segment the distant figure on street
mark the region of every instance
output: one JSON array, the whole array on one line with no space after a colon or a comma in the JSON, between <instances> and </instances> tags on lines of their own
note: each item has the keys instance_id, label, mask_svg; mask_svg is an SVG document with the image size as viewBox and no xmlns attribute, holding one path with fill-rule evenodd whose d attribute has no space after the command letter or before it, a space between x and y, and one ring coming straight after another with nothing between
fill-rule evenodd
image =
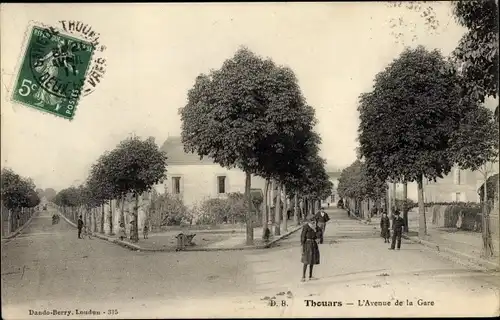
<instances>
[{"instance_id":1,"label":"distant figure on street","mask_svg":"<svg viewBox=\"0 0 500 320\"><path fill-rule=\"evenodd\" d=\"M305 224L302 230L301 237L302 252L301 261L303 264L303 269L301 281L304 282L307 268L309 264L309 280L314 280L313 273L313 266L319 264L320 264L320 255L319 248L317 243L317 239L321 237L321 230L316 227L316 220L314 216L310 216L308 220L307 224Z\"/></svg>"},{"instance_id":2,"label":"distant figure on street","mask_svg":"<svg viewBox=\"0 0 500 320\"><path fill-rule=\"evenodd\" d=\"M384 243L389 243L390 241L390 220L386 213L384 212L383 211L382 216L380 221L381 233L381 237L385 238L384 239Z\"/></svg>"},{"instance_id":3,"label":"distant figure on street","mask_svg":"<svg viewBox=\"0 0 500 320\"><path fill-rule=\"evenodd\" d=\"M290 220L292 212L292 210L291 209L287 209L287 220Z\"/></svg>"},{"instance_id":4,"label":"distant figure on street","mask_svg":"<svg viewBox=\"0 0 500 320\"><path fill-rule=\"evenodd\" d=\"M402 231L403 229L404 224L404 220L401 216L400 218L400 214L399 210L394 211L394 216L392 225L393 233L391 247L388 249L393 250L394 250L396 245L396 240L397 242L397 249L399 250L401 246Z\"/></svg>"},{"instance_id":5,"label":"distant figure on street","mask_svg":"<svg viewBox=\"0 0 500 320\"><path fill-rule=\"evenodd\" d=\"M126 239L127 237L125 228L125 224L122 222L121 221L119 228L119 236L120 240Z\"/></svg>"},{"instance_id":6,"label":"distant figure on street","mask_svg":"<svg viewBox=\"0 0 500 320\"><path fill-rule=\"evenodd\" d=\"M78 238L81 239L82 227L83 229L84 224L82 218L81 214L77 222L78 234Z\"/></svg>"},{"instance_id":7,"label":"distant figure on street","mask_svg":"<svg viewBox=\"0 0 500 320\"><path fill-rule=\"evenodd\" d=\"M324 239L324 235L326 228L326 224L330 219L327 213L325 211L324 213L324 208L320 208L322 209L315 215L315 219L317 223L317 225L321 231L320 244L322 244Z\"/></svg>"},{"instance_id":8,"label":"distant figure on street","mask_svg":"<svg viewBox=\"0 0 500 320\"><path fill-rule=\"evenodd\" d=\"M345 208L344 207L343 199L339 199L338 204L337 202L337 207L341 209Z\"/></svg>"},{"instance_id":9,"label":"distant figure on street","mask_svg":"<svg viewBox=\"0 0 500 320\"><path fill-rule=\"evenodd\" d=\"M144 239L147 239L148 237L149 228L147 224L145 224L143 230L143 235Z\"/></svg>"},{"instance_id":10,"label":"distant figure on street","mask_svg":"<svg viewBox=\"0 0 500 320\"><path fill-rule=\"evenodd\" d=\"M133 220L131 221L130 222L130 240L134 240L135 238L135 221Z\"/></svg>"}]
</instances>

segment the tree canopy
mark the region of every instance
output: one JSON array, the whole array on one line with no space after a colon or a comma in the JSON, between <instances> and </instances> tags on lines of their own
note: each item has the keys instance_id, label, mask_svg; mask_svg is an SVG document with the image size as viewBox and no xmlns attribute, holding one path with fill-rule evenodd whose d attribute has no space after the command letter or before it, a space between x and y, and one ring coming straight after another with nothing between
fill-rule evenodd
<instances>
[{"instance_id":1,"label":"tree canopy","mask_svg":"<svg viewBox=\"0 0 500 320\"><path fill-rule=\"evenodd\" d=\"M376 200L383 198L387 190L387 184L375 176L371 175L368 171L365 163L359 160L357 160L342 171L340 176L337 190L340 196L358 200L363 200L367 199Z\"/></svg>"},{"instance_id":2,"label":"tree canopy","mask_svg":"<svg viewBox=\"0 0 500 320\"><path fill-rule=\"evenodd\" d=\"M460 90L458 76L452 72L445 72L451 68L438 51L430 52L421 46L414 49L407 49L383 71L376 75L373 91L361 95L358 109L360 113L359 137L360 152L365 159L369 172L383 180L389 178L393 180L417 181L422 175L429 179L435 179L448 173L452 168L454 159L450 155L450 143L453 132L459 129L461 119L467 107L460 98Z\"/></svg>"},{"instance_id":3,"label":"tree canopy","mask_svg":"<svg viewBox=\"0 0 500 320\"><path fill-rule=\"evenodd\" d=\"M17 209L25 207L27 208L34 207L40 203L40 198L35 189L36 187L32 180L28 178L22 177L10 169L4 168L1 172L1 198L4 205L9 209Z\"/></svg>"},{"instance_id":4,"label":"tree canopy","mask_svg":"<svg viewBox=\"0 0 500 320\"><path fill-rule=\"evenodd\" d=\"M265 60L245 48L236 51L235 56L225 61L220 69L212 71L207 75L201 74L196 80L194 87L188 92L188 104L180 110L182 122L182 140L186 151L196 153L202 157L208 156L223 167L237 167L246 172L268 175L281 171L276 169L281 163L277 161L270 161L268 156L284 154L297 132L309 130L314 124L314 111L306 105L293 71L288 68L278 66L270 59Z\"/></svg>"},{"instance_id":5,"label":"tree canopy","mask_svg":"<svg viewBox=\"0 0 500 320\"><path fill-rule=\"evenodd\" d=\"M452 56L460 65L462 74L465 80L465 94L474 98L480 102L484 102L486 96L498 96L498 72L499 68L498 59L498 4L497 0L460 0L452 2L453 12L457 22L468 29L461 39Z\"/></svg>"}]
</instances>

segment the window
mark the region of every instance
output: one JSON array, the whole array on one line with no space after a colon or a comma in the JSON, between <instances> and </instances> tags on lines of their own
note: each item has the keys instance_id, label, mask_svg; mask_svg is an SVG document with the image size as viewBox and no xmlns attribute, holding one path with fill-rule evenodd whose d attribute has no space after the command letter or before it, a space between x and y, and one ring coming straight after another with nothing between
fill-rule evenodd
<instances>
[{"instance_id":1,"label":"window","mask_svg":"<svg viewBox=\"0 0 500 320\"><path fill-rule=\"evenodd\" d=\"M173 194L180 194L181 190L180 183L181 177L173 177L172 180L173 185L172 186Z\"/></svg>"},{"instance_id":2,"label":"window","mask_svg":"<svg viewBox=\"0 0 500 320\"><path fill-rule=\"evenodd\" d=\"M218 176L218 181L217 179L218 187L218 192L219 194L223 194L226 193L226 176Z\"/></svg>"},{"instance_id":3,"label":"window","mask_svg":"<svg viewBox=\"0 0 500 320\"><path fill-rule=\"evenodd\" d=\"M454 201L458 202L461 201L461 194L460 192L456 192L454 196L453 202Z\"/></svg>"},{"instance_id":4,"label":"window","mask_svg":"<svg viewBox=\"0 0 500 320\"><path fill-rule=\"evenodd\" d=\"M330 202L333 203L335 202L335 195L332 194L331 197Z\"/></svg>"}]
</instances>

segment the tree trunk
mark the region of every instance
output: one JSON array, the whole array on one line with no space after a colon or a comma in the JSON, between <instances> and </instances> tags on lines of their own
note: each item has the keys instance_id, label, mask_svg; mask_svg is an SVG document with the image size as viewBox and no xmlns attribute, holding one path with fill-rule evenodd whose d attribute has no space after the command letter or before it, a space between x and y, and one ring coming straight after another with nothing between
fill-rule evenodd
<instances>
[{"instance_id":1,"label":"tree trunk","mask_svg":"<svg viewBox=\"0 0 500 320\"><path fill-rule=\"evenodd\" d=\"M136 193L134 199L135 197L135 200L133 214L134 219L133 223L133 227L134 229L132 234L131 232L132 238L132 242L136 242L135 243L139 241L138 224L138 217L139 199L139 195L140 194ZM122 207L123 209L123 204Z\"/></svg>"},{"instance_id":2,"label":"tree trunk","mask_svg":"<svg viewBox=\"0 0 500 320\"><path fill-rule=\"evenodd\" d=\"M123 195L121 196L120 205L120 223L125 223L124 209L125 199L125 195Z\"/></svg>"},{"instance_id":3,"label":"tree trunk","mask_svg":"<svg viewBox=\"0 0 500 320\"><path fill-rule=\"evenodd\" d=\"M281 186L279 182L277 182L276 202L275 213L275 230L274 234L278 236L280 235L281 219Z\"/></svg>"},{"instance_id":4,"label":"tree trunk","mask_svg":"<svg viewBox=\"0 0 500 320\"><path fill-rule=\"evenodd\" d=\"M294 198L294 221L295 225L299 225L298 214L299 216L299 206L298 195L299 194L295 193Z\"/></svg>"},{"instance_id":5,"label":"tree trunk","mask_svg":"<svg viewBox=\"0 0 500 320\"><path fill-rule=\"evenodd\" d=\"M285 200L284 202L283 215L283 229L285 233L288 229L287 223L288 221L288 198L286 192L286 186L283 186L283 192Z\"/></svg>"},{"instance_id":6,"label":"tree trunk","mask_svg":"<svg viewBox=\"0 0 500 320\"><path fill-rule=\"evenodd\" d=\"M112 206L113 200L109 200L109 227L110 231L109 233L110 235L114 235L113 220L113 208Z\"/></svg>"},{"instance_id":7,"label":"tree trunk","mask_svg":"<svg viewBox=\"0 0 500 320\"><path fill-rule=\"evenodd\" d=\"M404 181L403 188L403 210L404 228L404 232L406 232L407 233L409 229L408 226L408 213L409 209L407 205L408 196L407 187L407 183L408 182Z\"/></svg>"},{"instance_id":8,"label":"tree trunk","mask_svg":"<svg viewBox=\"0 0 500 320\"><path fill-rule=\"evenodd\" d=\"M392 199L390 187L390 183L389 186L387 189L386 201L387 213L388 217L392 219Z\"/></svg>"},{"instance_id":9,"label":"tree trunk","mask_svg":"<svg viewBox=\"0 0 500 320\"><path fill-rule=\"evenodd\" d=\"M489 225L489 216L487 191L487 187L488 173L485 165L484 177L483 200L482 228L483 248L482 253L483 257L487 258L492 257L494 253L491 232Z\"/></svg>"},{"instance_id":10,"label":"tree trunk","mask_svg":"<svg viewBox=\"0 0 500 320\"><path fill-rule=\"evenodd\" d=\"M253 245L253 238L254 240L253 231L253 222L251 210L251 196L250 192L251 186L251 174L248 172L246 172L245 185L245 197L247 202L246 223L246 244L249 245Z\"/></svg>"},{"instance_id":11,"label":"tree trunk","mask_svg":"<svg viewBox=\"0 0 500 320\"><path fill-rule=\"evenodd\" d=\"M427 235L426 221L425 208L424 200L423 181L423 175L419 175L418 180L417 178L418 191L418 195L419 217L419 230L418 234L419 238L422 238Z\"/></svg>"},{"instance_id":12,"label":"tree trunk","mask_svg":"<svg viewBox=\"0 0 500 320\"><path fill-rule=\"evenodd\" d=\"M104 234L104 230L105 216L105 207L103 203L101 206L101 222L100 233L103 234Z\"/></svg>"},{"instance_id":13,"label":"tree trunk","mask_svg":"<svg viewBox=\"0 0 500 320\"><path fill-rule=\"evenodd\" d=\"M396 182L393 182L392 185L392 199L394 210L398 209L397 208L397 194L396 192L397 186Z\"/></svg>"},{"instance_id":14,"label":"tree trunk","mask_svg":"<svg viewBox=\"0 0 500 320\"><path fill-rule=\"evenodd\" d=\"M93 228L94 232L97 232L97 223L96 212L97 208L93 208L93 218L94 224Z\"/></svg>"},{"instance_id":15,"label":"tree trunk","mask_svg":"<svg viewBox=\"0 0 500 320\"><path fill-rule=\"evenodd\" d=\"M268 207L268 198L269 186L270 182L268 178L265 183L264 190L263 204L262 217L262 224L263 230L262 239L265 240L266 238L266 231L268 228L268 212L269 214Z\"/></svg>"}]
</instances>

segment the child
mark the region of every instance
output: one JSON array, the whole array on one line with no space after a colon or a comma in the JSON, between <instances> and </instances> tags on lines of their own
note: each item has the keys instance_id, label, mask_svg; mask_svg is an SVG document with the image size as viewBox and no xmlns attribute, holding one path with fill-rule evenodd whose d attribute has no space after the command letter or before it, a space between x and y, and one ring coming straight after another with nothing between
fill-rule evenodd
<instances>
[{"instance_id":1,"label":"child","mask_svg":"<svg viewBox=\"0 0 500 320\"><path fill-rule=\"evenodd\" d=\"M381 235L384 239L384 243L388 243L389 242L390 234L390 230L389 232L390 226L390 220L387 215L386 212L383 212L380 222L381 231Z\"/></svg>"},{"instance_id":2,"label":"child","mask_svg":"<svg viewBox=\"0 0 500 320\"><path fill-rule=\"evenodd\" d=\"M122 242L123 240L123 239L127 238L126 234L125 225L122 221L120 224L119 231L119 237Z\"/></svg>"},{"instance_id":3,"label":"child","mask_svg":"<svg viewBox=\"0 0 500 320\"><path fill-rule=\"evenodd\" d=\"M92 239L91 234L91 233L88 226L86 225L84 225L83 230L84 230L83 237L84 239L86 235L89 239Z\"/></svg>"},{"instance_id":4,"label":"child","mask_svg":"<svg viewBox=\"0 0 500 320\"><path fill-rule=\"evenodd\" d=\"M143 229L143 233L144 239L148 239L148 234L149 228L147 224L145 224Z\"/></svg>"}]
</instances>

